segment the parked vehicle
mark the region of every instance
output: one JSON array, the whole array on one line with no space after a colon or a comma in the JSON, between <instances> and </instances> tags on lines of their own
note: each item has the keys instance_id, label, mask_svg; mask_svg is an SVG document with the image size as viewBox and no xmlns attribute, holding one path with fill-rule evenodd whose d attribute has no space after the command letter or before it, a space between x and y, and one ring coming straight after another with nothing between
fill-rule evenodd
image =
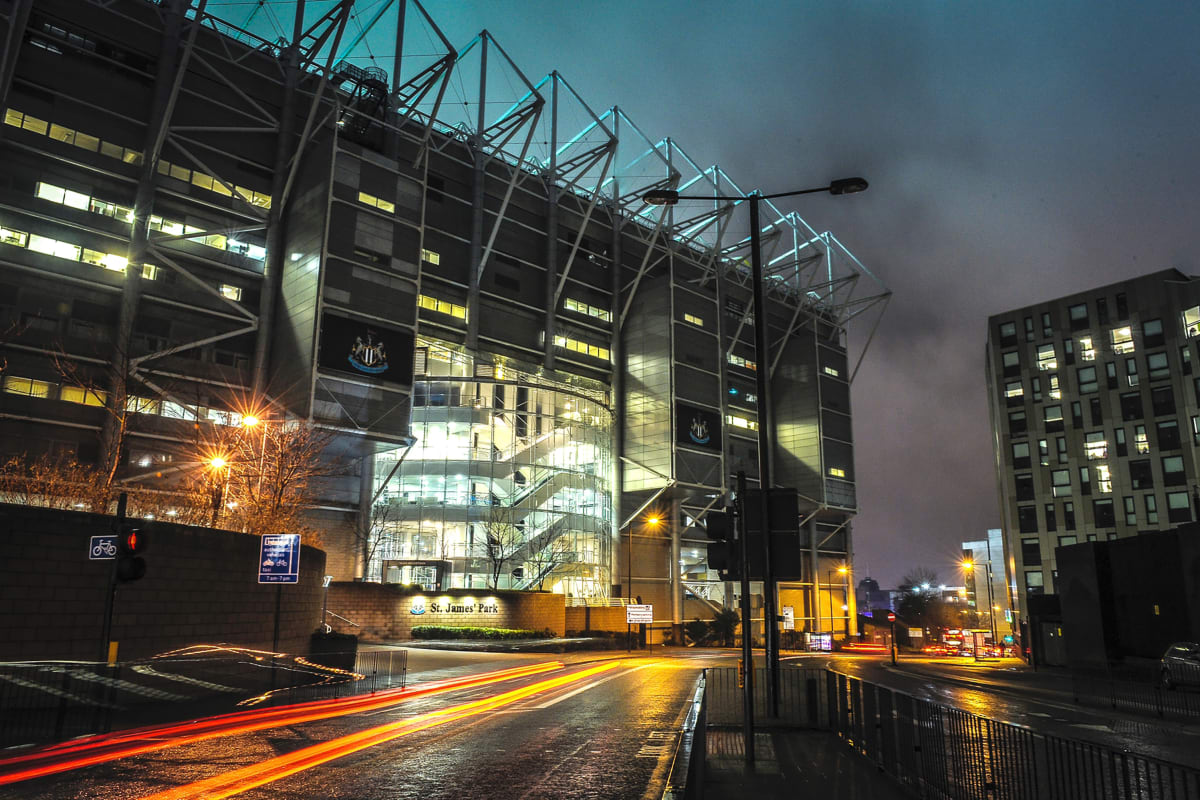
<instances>
[{"instance_id":1,"label":"parked vehicle","mask_svg":"<svg viewBox=\"0 0 1200 800\"><path fill-rule=\"evenodd\" d=\"M1200 643L1192 642L1178 642L1169 646L1161 660L1159 681L1161 687L1168 690L1183 686L1200 687Z\"/></svg>"}]
</instances>

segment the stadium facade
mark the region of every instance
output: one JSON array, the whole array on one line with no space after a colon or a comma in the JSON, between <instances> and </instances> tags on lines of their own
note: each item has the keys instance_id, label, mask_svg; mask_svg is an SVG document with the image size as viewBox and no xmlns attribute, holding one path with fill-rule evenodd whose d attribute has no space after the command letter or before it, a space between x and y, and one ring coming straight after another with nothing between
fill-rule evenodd
<instances>
[{"instance_id":1,"label":"stadium facade","mask_svg":"<svg viewBox=\"0 0 1200 800\"><path fill-rule=\"evenodd\" d=\"M0 305L7 363L0 401L0 436L5 454L61 452L96 462L111 445L111 408L134 408L119 466L130 482L197 466L188 448L200 426L234 424L246 408L267 404L276 418L307 419L337 433L336 454L354 468L327 486L312 516L322 526L335 578L549 589L584 598L640 597L673 624L733 603L731 590L705 562L705 513L726 505L736 472L757 473L756 371L769 375L775 484L799 489L805 564L796 628L820 630L818 577L849 560L856 495L849 388L860 359L847 357L847 328L879 318L888 293L834 236L763 203L769 353L755 354L746 203L714 201L655 208L641 200L647 190L667 188L713 196L744 193L720 168L701 168L670 138L653 143L617 106L596 113L557 72L530 82L486 30L459 51L415 0L376 4L365 27L349 2L232 5L178 0L1 0ZM119 366L108 396L80 392L56 365L64 356L98 374ZM386 70L370 51L383 37L393 51ZM511 536L503 570L488 563Z\"/></svg>"}]
</instances>

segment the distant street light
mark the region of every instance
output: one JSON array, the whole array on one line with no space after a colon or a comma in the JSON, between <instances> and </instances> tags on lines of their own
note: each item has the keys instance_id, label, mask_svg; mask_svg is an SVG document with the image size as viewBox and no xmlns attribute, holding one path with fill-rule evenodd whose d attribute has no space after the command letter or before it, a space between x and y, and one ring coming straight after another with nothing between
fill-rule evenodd
<instances>
[{"instance_id":1,"label":"distant street light","mask_svg":"<svg viewBox=\"0 0 1200 800\"><path fill-rule=\"evenodd\" d=\"M771 555L770 516L769 491L772 486L770 478L770 457L772 438L769 411L770 406L767 377L767 317L763 285L760 205L762 201L822 192L837 195L858 193L868 189L868 182L859 176L831 181L827 186L764 195L758 192L736 196L704 195L680 195L677 190L660 189L646 192L641 199L649 205L674 205L682 200L749 202L749 212L755 341L756 377L758 400L758 470L763 557L765 652L767 674L766 693L768 713L774 717L779 717L779 630L776 612L776 585ZM813 563L814 585L819 583L818 564ZM749 620L743 617L743 631L750 631ZM819 586L814 586L814 599L819 605ZM820 612L818 604L817 617L819 626Z\"/></svg>"}]
</instances>

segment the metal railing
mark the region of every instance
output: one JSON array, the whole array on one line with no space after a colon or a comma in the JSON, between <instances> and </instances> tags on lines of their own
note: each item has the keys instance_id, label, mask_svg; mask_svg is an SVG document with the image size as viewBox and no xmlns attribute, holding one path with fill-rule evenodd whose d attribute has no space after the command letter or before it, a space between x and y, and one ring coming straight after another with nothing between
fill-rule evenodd
<instances>
[{"instance_id":1,"label":"metal railing","mask_svg":"<svg viewBox=\"0 0 1200 800\"><path fill-rule=\"evenodd\" d=\"M1164 680L1160 667L1156 662L1142 667L1118 666L1095 670L1073 670L1071 674L1074 698L1077 703L1092 705L1107 705L1113 709L1152 714L1165 718L1200 719L1200 667L1189 665L1174 665L1168 680Z\"/></svg>"},{"instance_id":2,"label":"metal railing","mask_svg":"<svg viewBox=\"0 0 1200 800\"><path fill-rule=\"evenodd\" d=\"M345 653L350 669L327 668L303 658L278 659L275 669L251 658L192 658L163 661L128 662L112 666L90 662L73 661L0 663L0 748L53 742L140 725L163 723L238 710L239 702L255 697L257 703L284 704L403 688L406 680L406 650Z\"/></svg>"}]
</instances>

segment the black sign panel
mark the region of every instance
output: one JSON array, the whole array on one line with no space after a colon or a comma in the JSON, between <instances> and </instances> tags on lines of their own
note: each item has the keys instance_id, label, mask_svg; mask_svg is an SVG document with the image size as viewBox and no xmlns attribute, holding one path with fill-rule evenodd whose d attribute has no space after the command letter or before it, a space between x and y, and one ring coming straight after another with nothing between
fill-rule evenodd
<instances>
[{"instance_id":1,"label":"black sign panel","mask_svg":"<svg viewBox=\"0 0 1200 800\"><path fill-rule=\"evenodd\" d=\"M797 490L790 488L771 488L768 494L768 512L770 516L770 540L773 577L777 580L804 580L802 542L800 533ZM762 515L760 490L748 490L744 508L751 580L762 580L765 576L764 541L761 521Z\"/></svg>"},{"instance_id":2,"label":"black sign panel","mask_svg":"<svg viewBox=\"0 0 1200 800\"><path fill-rule=\"evenodd\" d=\"M387 326L326 313L323 315L318 363L321 369L340 372L358 378L407 385L411 385L413 373L413 356L415 340L413 333Z\"/></svg>"},{"instance_id":3,"label":"black sign panel","mask_svg":"<svg viewBox=\"0 0 1200 800\"><path fill-rule=\"evenodd\" d=\"M676 442L681 445L717 451L721 450L721 416L719 411L700 408L679 402L676 406Z\"/></svg>"}]
</instances>

